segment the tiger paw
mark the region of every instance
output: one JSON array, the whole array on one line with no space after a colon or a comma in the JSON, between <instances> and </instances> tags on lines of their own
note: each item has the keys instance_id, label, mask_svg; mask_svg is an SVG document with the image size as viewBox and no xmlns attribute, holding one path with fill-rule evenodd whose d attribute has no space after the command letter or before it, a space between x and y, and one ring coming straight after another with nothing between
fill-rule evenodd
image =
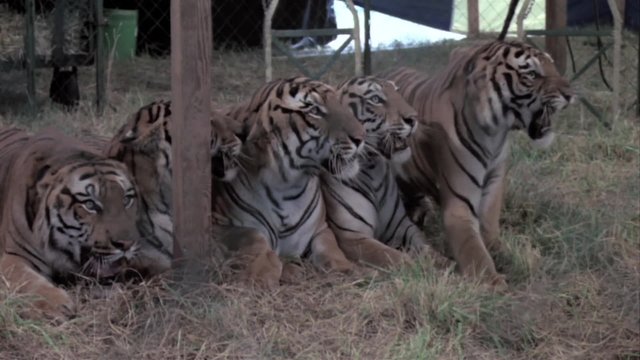
<instances>
[{"instance_id":1,"label":"tiger paw","mask_svg":"<svg viewBox=\"0 0 640 360\"><path fill-rule=\"evenodd\" d=\"M283 265L282 276L281 274L280 282L284 284L296 284L304 282L305 272L303 267L299 264L292 262L287 262Z\"/></svg>"},{"instance_id":2,"label":"tiger paw","mask_svg":"<svg viewBox=\"0 0 640 360\"><path fill-rule=\"evenodd\" d=\"M74 318L76 315L76 305L67 292L57 287L52 287L37 293L42 298L35 301L33 305L35 306L44 317L57 321L65 321Z\"/></svg>"},{"instance_id":3,"label":"tiger paw","mask_svg":"<svg viewBox=\"0 0 640 360\"><path fill-rule=\"evenodd\" d=\"M423 251L424 256L430 260L435 268L440 269L446 269L454 265L456 263L438 251L430 247Z\"/></svg>"},{"instance_id":4,"label":"tiger paw","mask_svg":"<svg viewBox=\"0 0 640 360\"><path fill-rule=\"evenodd\" d=\"M329 272L352 273L354 270L355 265L344 257L327 257L322 263L320 267L324 270Z\"/></svg>"},{"instance_id":5,"label":"tiger paw","mask_svg":"<svg viewBox=\"0 0 640 360\"><path fill-rule=\"evenodd\" d=\"M268 250L254 258L248 266L246 270L246 281L255 286L265 289L273 289L279 286L280 279L282 275L283 265L279 258L275 252Z\"/></svg>"},{"instance_id":6,"label":"tiger paw","mask_svg":"<svg viewBox=\"0 0 640 360\"><path fill-rule=\"evenodd\" d=\"M508 288L505 275L501 274L493 274L495 275L487 276L485 277L484 282L488 285L491 290L498 293L502 293L506 291Z\"/></svg>"}]
</instances>

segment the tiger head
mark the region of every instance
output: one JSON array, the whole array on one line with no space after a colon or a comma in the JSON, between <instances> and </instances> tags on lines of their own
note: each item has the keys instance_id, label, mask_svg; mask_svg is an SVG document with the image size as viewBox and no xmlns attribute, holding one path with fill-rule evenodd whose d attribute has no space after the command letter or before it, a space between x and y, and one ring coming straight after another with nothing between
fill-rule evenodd
<instances>
[{"instance_id":1,"label":"tiger head","mask_svg":"<svg viewBox=\"0 0 640 360\"><path fill-rule=\"evenodd\" d=\"M157 158L157 165L160 175L165 174L166 181L170 183L170 177L172 158L171 146L172 142L171 129L171 105L170 101L159 100L144 106L135 113L120 130L114 138L121 148L128 148L141 153L146 153ZM210 122L211 126L211 140L210 151L213 176L224 181L228 181L234 178L237 173L239 163L237 157L240 152L241 142L228 125L232 121L217 111L212 111Z\"/></svg>"},{"instance_id":2,"label":"tiger head","mask_svg":"<svg viewBox=\"0 0 640 360\"><path fill-rule=\"evenodd\" d=\"M128 156L143 155L152 159L157 159L156 166L160 173L170 177L171 161L171 133L169 127L169 121L171 114L170 101L156 101L144 106L130 116L117 132L113 139L108 153L109 157L115 158L122 161L129 162L124 157Z\"/></svg>"},{"instance_id":3,"label":"tiger head","mask_svg":"<svg viewBox=\"0 0 640 360\"><path fill-rule=\"evenodd\" d=\"M248 134L247 143L254 148L249 150L254 158L267 157L266 163L277 164L279 169L286 169L317 175L324 169L336 177L346 179L356 175L360 167L358 160L364 146L365 130L348 108L340 103L335 89L324 83L303 77L276 80L266 84L255 93L248 106L248 111L256 115Z\"/></svg>"},{"instance_id":4,"label":"tiger head","mask_svg":"<svg viewBox=\"0 0 640 360\"><path fill-rule=\"evenodd\" d=\"M54 273L75 273L79 270L82 275L94 278L105 278L114 276L125 269L130 259L135 256L141 235L137 227L138 211L138 198L137 189L124 165L116 161L103 159L86 153L77 153L63 167L45 165L38 170L36 175L37 185L28 195L27 221L33 225L35 238L41 240L44 246L44 255L47 262L53 265Z\"/></svg>"},{"instance_id":5,"label":"tiger head","mask_svg":"<svg viewBox=\"0 0 640 360\"><path fill-rule=\"evenodd\" d=\"M563 109L575 101L575 96L567 79L560 75L554 65L551 57L546 53L519 41L504 42L495 41L474 49L463 49L452 54L451 61L466 59L464 70L466 81L465 87L472 92L484 93L477 105L476 111L484 115L484 123L480 124L484 129L490 131L503 119L508 122L507 126L512 129L526 129L528 135L538 146L545 147L550 145L554 136L552 129L551 116L556 112Z\"/></svg>"},{"instance_id":6,"label":"tiger head","mask_svg":"<svg viewBox=\"0 0 640 360\"><path fill-rule=\"evenodd\" d=\"M398 91L396 86L390 81L370 76L353 78L340 85L338 90L341 103L349 107L358 120L362 123L366 131L365 142L368 148L380 153L386 158L391 160L395 163L403 163L410 158L411 152L408 139L415 132L417 124L417 112L406 102Z\"/></svg>"},{"instance_id":7,"label":"tiger head","mask_svg":"<svg viewBox=\"0 0 640 360\"><path fill-rule=\"evenodd\" d=\"M211 161L211 170L214 178L224 181L232 181L236 176L240 167L240 163L239 159L241 152L242 142L234 130L234 120L220 111L212 110L211 124L212 128Z\"/></svg>"}]
</instances>

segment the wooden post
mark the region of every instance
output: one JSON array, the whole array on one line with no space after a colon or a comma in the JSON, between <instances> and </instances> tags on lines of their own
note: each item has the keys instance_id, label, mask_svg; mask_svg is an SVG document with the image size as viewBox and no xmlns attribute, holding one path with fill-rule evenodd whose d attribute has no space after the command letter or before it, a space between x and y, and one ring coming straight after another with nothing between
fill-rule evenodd
<instances>
[{"instance_id":1,"label":"wooden post","mask_svg":"<svg viewBox=\"0 0 640 360\"><path fill-rule=\"evenodd\" d=\"M210 146L211 139L210 116L210 93L211 83L210 72L212 45L211 0L171 0L171 70L172 92L172 171L173 216L175 237L174 253L177 258L181 257L181 245L184 251L185 264L190 265L210 254L211 245L210 220L211 198L211 175Z\"/></svg>"},{"instance_id":2,"label":"wooden post","mask_svg":"<svg viewBox=\"0 0 640 360\"><path fill-rule=\"evenodd\" d=\"M467 0L468 25L468 34L467 34L469 38L477 38L479 35L479 9L478 0Z\"/></svg>"},{"instance_id":3,"label":"wooden post","mask_svg":"<svg viewBox=\"0 0 640 360\"><path fill-rule=\"evenodd\" d=\"M567 18L566 14L567 6L566 0L546 0L546 29L549 30L566 28ZM556 36L545 36L545 46L546 50L554 60L556 67L561 74L565 73L567 60L566 55L566 47L562 37Z\"/></svg>"}]
</instances>

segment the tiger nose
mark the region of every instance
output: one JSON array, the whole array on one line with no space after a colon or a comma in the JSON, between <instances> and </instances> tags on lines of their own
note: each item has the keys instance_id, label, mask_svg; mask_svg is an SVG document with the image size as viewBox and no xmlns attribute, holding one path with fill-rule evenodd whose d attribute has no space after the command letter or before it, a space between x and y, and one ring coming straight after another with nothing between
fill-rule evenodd
<instances>
[{"instance_id":1,"label":"tiger nose","mask_svg":"<svg viewBox=\"0 0 640 360\"><path fill-rule=\"evenodd\" d=\"M124 239L120 239L116 240L112 239L111 244L114 248L125 251L132 247L133 243L133 241L132 240Z\"/></svg>"},{"instance_id":2,"label":"tiger nose","mask_svg":"<svg viewBox=\"0 0 640 360\"><path fill-rule=\"evenodd\" d=\"M416 121L416 119L412 117L403 117L402 121L408 125L408 126L413 127L415 125Z\"/></svg>"},{"instance_id":3,"label":"tiger nose","mask_svg":"<svg viewBox=\"0 0 640 360\"><path fill-rule=\"evenodd\" d=\"M351 136L349 136L349 139L354 143L356 147L359 147L363 140L362 139L362 138Z\"/></svg>"}]
</instances>

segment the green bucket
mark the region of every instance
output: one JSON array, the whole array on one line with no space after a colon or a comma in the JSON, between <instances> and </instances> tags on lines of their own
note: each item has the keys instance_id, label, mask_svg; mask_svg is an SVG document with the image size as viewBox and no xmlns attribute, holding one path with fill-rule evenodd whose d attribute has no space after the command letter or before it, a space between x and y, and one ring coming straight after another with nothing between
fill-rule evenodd
<instances>
[{"instance_id":1,"label":"green bucket","mask_svg":"<svg viewBox=\"0 0 640 360\"><path fill-rule=\"evenodd\" d=\"M113 53L114 58L118 60L135 58L137 31L138 10L132 10L110 9L104 9L104 16L107 22L105 29L105 44L108 57Z\"/></svg>"}]
</instances>

